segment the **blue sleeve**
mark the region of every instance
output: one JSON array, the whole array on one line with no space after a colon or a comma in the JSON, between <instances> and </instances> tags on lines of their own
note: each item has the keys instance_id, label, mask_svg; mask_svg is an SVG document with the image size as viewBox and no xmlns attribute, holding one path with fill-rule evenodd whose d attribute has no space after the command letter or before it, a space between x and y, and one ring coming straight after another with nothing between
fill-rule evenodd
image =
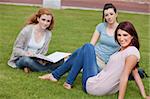
<instances>
[{"instance_id":1,"label":"blue sleeve","mask_svg":"<svg viewBox=\"0 0 150 99\"><path fill-rule=\"evenodd\" d=\"M104 30L104 23L101 23L96 26L96 30L101 34Z\"/></svg>"}]
</instances>

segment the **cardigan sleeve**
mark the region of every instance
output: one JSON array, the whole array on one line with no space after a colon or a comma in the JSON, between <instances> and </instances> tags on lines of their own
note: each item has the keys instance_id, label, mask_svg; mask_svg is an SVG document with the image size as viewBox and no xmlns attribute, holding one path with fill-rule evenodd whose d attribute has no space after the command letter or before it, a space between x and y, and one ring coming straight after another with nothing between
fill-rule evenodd
<instances>
[{"instance_id":1,"label":"cardigan sleeve","mask_svg":"<svg viewBox=\"0 0 150 99\"><path fill-rule=\"evenodd\" d=\"M19 34L15 42L13 47L14 55L15 56L25 56L26 51L25 50L26 45L25 44L27 43L29 36L28 38L29 34L28 36L29 32L28 34L29 30L29 26L27 26L23 28Z\"/></svg>"}]
</instances>

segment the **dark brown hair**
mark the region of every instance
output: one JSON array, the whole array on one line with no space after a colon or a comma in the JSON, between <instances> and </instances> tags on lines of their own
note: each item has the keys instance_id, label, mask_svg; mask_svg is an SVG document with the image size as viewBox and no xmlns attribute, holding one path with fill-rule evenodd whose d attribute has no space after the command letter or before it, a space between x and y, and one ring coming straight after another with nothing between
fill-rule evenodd
<instances>
[{"instance_id":1,"label":"dark brown hair","mask_svg":"<svg viewBox=\"0 0 150 99\"><path fill-rule=\"evenodd\" d=\"M123 21L125 22L121 22L117 27L115 31L115 39L118 43L120 45L117 38L117 33L119 29L120 29L127 32L129 34L134 38L132 39L130 45L135 46L138 50L140 47L139 42L138 35L132 23L131 23L127 21Z\"/></svg>"},{"instance_id":2,"label":"dark brown hair","mask_svg":"<svg viewBox=\"0 0 150 99\"><path fill-rule=\"evenodd\" d=\"M108 8L112 8L116 14L117 12L117 10L115 6L111 3L106 3L103 8L103 10L102 21L104 21L104 11L110 9ZM106 23L106 20L105 21Z\"/></svg>"}]
</instances>

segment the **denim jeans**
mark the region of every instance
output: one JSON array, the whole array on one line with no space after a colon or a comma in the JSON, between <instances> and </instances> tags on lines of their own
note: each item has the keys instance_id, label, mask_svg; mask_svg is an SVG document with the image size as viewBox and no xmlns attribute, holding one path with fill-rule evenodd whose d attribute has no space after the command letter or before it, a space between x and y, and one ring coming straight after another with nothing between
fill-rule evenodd
<instances>
[{"instance_id":1,"label":"denim jeans","mask_svg":"<svg viewBox=\"0 0 150 99\"><path fill-rule=\"evenodd\" d=\"M57 79L58 79L64 74L68 71L69 71L69 73L67 77L66 82L71 85L72 85L78 74L83 67L82 78L82 83L83 89L86 93L86 82L88 78L94 76L98 73L99 73L100 70L98 65L97 64L96 60L96 56L94 48L95 47L91 44L86 44L84 45L80 48L75 51L69 58L67 61L62 64L62 65L52 72L52 75Z\"/></svg>"},{"instance_id":2,"label":"denim jeans","mask_svg":"<svg viewBox=\"0 0 150 99\"><path fill-rule=\"evenodd\" d=\"M54 70L58 67L63 64L64 60L62 60L56 63L51 63L51 62L44 64L39 63L37 60L37 59L25 56L22 56L24 57L20 57L17 61L16 64L18 68L23 69L25 67L27 67L31 69L31 71L40 72L50 72Z\"/></svg>"}]
</instances>

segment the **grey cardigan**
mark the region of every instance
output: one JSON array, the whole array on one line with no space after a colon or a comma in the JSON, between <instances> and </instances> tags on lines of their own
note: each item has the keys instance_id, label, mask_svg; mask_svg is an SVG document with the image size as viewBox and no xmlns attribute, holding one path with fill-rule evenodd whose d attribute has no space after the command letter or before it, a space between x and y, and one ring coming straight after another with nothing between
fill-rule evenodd
<instances>
[{"instance_id":1,"label":"grey cardigan","mask_svg":"<svg viewBox=\"0 0 150 99\"><path fill-rule=\"evenodd\" d=\"M27 46L31 37L32 31L34 27L34 25L28 25L24 27L19 34L14 44L12 54L8 62L8 65L12 67L12 68L16 68L16 61L19 57L24 56L25 56L26 50L27 50ZM48 30L44 31L46 32L46 35L45 42L42 48L38 50L36 54L46 54L48 50L48 46L51 39L52 33Z\"/></svg>"}]
</instances>

